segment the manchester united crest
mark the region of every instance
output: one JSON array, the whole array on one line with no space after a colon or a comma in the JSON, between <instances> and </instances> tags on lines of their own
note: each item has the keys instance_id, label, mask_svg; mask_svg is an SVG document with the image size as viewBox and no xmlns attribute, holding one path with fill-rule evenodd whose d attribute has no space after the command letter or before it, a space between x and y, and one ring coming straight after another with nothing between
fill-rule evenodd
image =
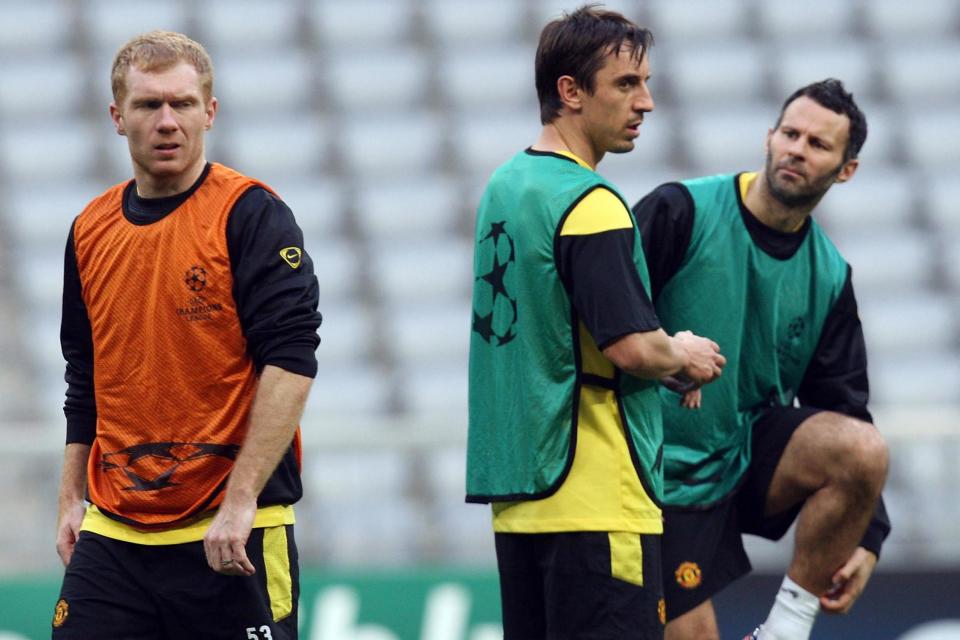
<instances>
[{"instance_id":1,"label":"manchester united crest","mask_svg":"<svg viewBox=\"0 0 960 640\"><path fill-rule=\"evenodd\" d=\"M701 570L697 563L688 561L681 563L675 571L675 578L678 585L685 589L691 590L699 587L702 581Z\"/></svg>"}]
</instances>

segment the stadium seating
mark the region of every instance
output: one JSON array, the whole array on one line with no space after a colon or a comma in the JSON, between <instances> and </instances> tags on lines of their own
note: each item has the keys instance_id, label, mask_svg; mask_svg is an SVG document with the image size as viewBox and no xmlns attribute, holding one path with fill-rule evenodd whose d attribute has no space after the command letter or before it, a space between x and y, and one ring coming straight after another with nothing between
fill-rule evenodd
<instances>
[{"instance_id":1,"label":"stadium seating","mask_svg":"<svg viewBox=\"0 0 960 640\"><path fill-rule=\"evenodd\" d=\"M154 2L150 0L129 0L119 3L108 0L92 0L83 15L83 25L91 47L96 50L115 52L129 39L138 34L157 29L180 31L188 30L190 18L186 4L180 0L174 0L166 2ZM105 67L97 67L98 71Z\"/></svg>"},{"instance_id":2,"label":"stadium seating","mask_svg":"<svg viewBox=\"0 0 960 640\"><path fill-rule=\"evenodd\" d=\"M805 44L808 38L825 39L841 39L854 29L856 17L856 6L852 0L807 0L801 3L791 0L766 0L756 5L761 31L772 41L795 46L800 38ZM803 47L809 54L810 46ZM836 62L843 63L842 59Z\"/></svg>"},{"instance_id":3,"label":"stadium seating","mask_svg":"<svg viewBox=\"0 0 960 640\"><path fill-rule=\"evenodd\" d=\"M842 79L846 87L853 92L859 101L876 93L874 73L875 66L874 53L855 42L830 40L820 37L814 37L811 46L806 43L801 47L796 46L796 42L786 39L781 39L774 45L777 52L774 79L774 90L776 95L785 98L801 86L830 77Z\"/></svg>"},{"instance_id":4,"label":"stadium seating","mask_svg":"<svg viewBox=\"0 0 960 640\"><path fill-rule=\"evenodd\" d=\"M898 0L871 0L861 3L864 12L866 28L871 35L887 44L898 46L898 41L905 37L918 37L929 38L956 34L960 17L960 7L955 0L927 0L923 2L905 3Z\"/></svg>"},{"instance_id":5,"label":"stadium seating","mask_svg":"<svg viewBox=\"0 0 960 640\"><path fill-rule=\"evenodd\" d=\"M81 57L65 52L45 52L38 54L21 55L4 61L0 67L0 118L19 119L27 116L40 117L61 117L73 115L84 106L87 87L87 76L84 61Z\"/></svg>"},{"instance_id":6,"label":"stadium seating","mask_svg":"<svg viewBox=\"0 0 960 640\"><path fill-rule=\"evenodd\" d=\"M272 184L285 179L316 175L327 160L331 146L331 135L326 121L313 117L292 117L281 115L269 115L258 112L257 115L232 118L227 114L217 126L245 132L242 136L233 135L225 138L218 151L227 164Z\"/></svg>"},{"instance_id":7,"label":"stadium seating","mask_svg":"<svg viewBox=\"0 0 960 640\"><path fill-rule=\"evenodd\" d=\"M746 27L749 23L750 4L736 0L687 0L680 2L669 0L653 0L642 4L646 6L649 23L655 34L661 34L658 43L680 43L685 47L690 43L710 39L735 43L746 34ZM740 73L729 68L726 77L732 78Z\"/></svg>"},{"instance_id":8,"label":"stadium seating","mask_svg":"<svg viewBox=\"0 0 960 640\"><path fill-rule=\"evenodd\" d=\"M450 178L436 175L427 175L403 180L366 181L358 187L355 194L357 223L365 238L376 241L386 241L392 239L410 240L439 238L443 239L459 234L463 227L463 213L466 209L458 182Z\"/></svg>"},{"instance_id":9,"label":"stadium seating","mask_svg":"<svg viewBox=\"0 0 960 640\"><path fill-rule=\"evenodd\" d=\"M348 113L365 112L368 118L388 110L393 113L423 106L429 86L430 74L429 60L425 52L415 47L366 47L362 49L347 49L333 52L333 58L324 77L328 91L337 107ZM390 78L386 84L382 78Z\"/></svg>"},{"instance_id":10,"label":"stadium seating","mask_svg":"<svg viewBox=\"0 0 960 640\"><path fill-rule=\"evenodd\" d=\"M403 43L411 37L416 14L411 1L401 0L353 0L349 2L340 2L336 0L312 0L310 25L312 35L317 42L332 50L350 49L359 50L373 42L382 47L391 47Z\"/></svg>"},{"instance_id":11,"label":"stadium seating","mask_svg":"<svg viewBox=\"0 0 960 640\"><path fill-rule=\"evenodd\" d=\"M297 215L318 279L323 323L318 374L303 418L307 492L297 518L325 535L299 542L309 563L391 565L431 560L488 564L493 557L488 508L463 505L463 434L466 417L473 213L491 171L535 140L540 130L531 59L541 25L580 4L566 0L229 0L152 2L148 0L4 0L0 13L0 319L16 318L0 341L0 442L14 420L62 442L63 361L58 340L63 247L71 221L92 196L132 174L126 139L116 136L105 109L111 100L109 69L116 48L136 33L155 28L182 30L204 42L214 57L220 112L207 140L207 157L250 173L274 187ZM655 31L651 87L656 103L631 154L608 155L599 167L631 204L663 181L762 167L764 134L774 124L784 98L801 84L831 76L843 79L867 114L869 131L857 176L830 191L815 215L850 261L868 343L874 408L956 406L960 383L960 204L960 117L960 0L682 0L611 0L604 4L640 20ZM921 438L901 445L893 458L888 505L894 515L916 508L947 532L956 532L960 510L935 512L923 488L944 485L950 469L936 454L938 441ZM905 518L887 557L915 563L920 544L931 559L951 557L949 543ZM0 569L22 565L33 548L24 530L0 537ZM444 425L433 441L409 442L432 422ZM0 457L0 481L18 496L22 487L3 473ZM31 519L41 509L32 501L16 513Z\"/></svg>"},{"instance_id":12,"label":"stadium seating","mask_svg":"<svg viewBox=\"0 0 960 640\"><path fill-rule=\"evenodd\" d=\"M197 6L196 16L205 45L210 49L229 51L230 55L252 49L272 50L285 49L297 44L303 17L300 0L275 0L265 3L254 0L208 0Z\"/></svg>"},{"instance_id":13,"label":"stadium seating","mask_svg":"<svg viewBox=\"0 0 960 640\"><path fill-rule=\"evenodd\" d=\"M53 53L66 51L72 42L71 37L72 25L75 17L68 2L64 0L9 0L0 4L0 25L4 25L3 36L0 40L0 53L4 60L28 53Z\"/></svg>"}]
</instances>

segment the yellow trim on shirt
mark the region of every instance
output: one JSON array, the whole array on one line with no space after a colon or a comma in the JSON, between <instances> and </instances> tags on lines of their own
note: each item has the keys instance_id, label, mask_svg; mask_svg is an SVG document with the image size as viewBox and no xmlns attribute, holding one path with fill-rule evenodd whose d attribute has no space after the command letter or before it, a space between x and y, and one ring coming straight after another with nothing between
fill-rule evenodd
<instances>
[{"instance_id":1,"label":"yellow trim on shirt","mask_svg":"<svg viewBox=\"0 0 960 640\"><path fill-rule=\"evenodd\" d=\"M745 202L749 188L757 176L757 172L748 172L740 175L738 184L740 193L741 202Z\"/></svg>"},{"instance_id":2,"label":"yellow trim on shirt","mask_svg":"<svg viewBox=\"0 0 960 640\"><path fill-rule=\"evenodd\" d=\"M493 528L498 533L550 533L574 531L616 531L659 535L663 530L661 511L644 491L630 455L614 392L603 388L584 386L581 391L576 451L570 472L560 488L552 495L542 500L493 503Z\"/></svg>"},{"instance_id":3,"label":"yellow trim on shirt","mask_svg":"<svg viewBox=\"0 0 960 640\"><path fill-rule=\"evenodd\" d=\"M571 159L581 166L592 171L595 170L591 166L576 155L570 151L564 150L560 150L553 152L555 153Z\"/></svg>"},{"instance_id":4,"label":"yellow trim on shirt","mask_svg":"<svg viewBox=\"0 0 960 640\"><path fill-rule=\"evenodd\" d=\"M612 230L633 228L633 221L623 202L608 189L600 187L595 189L582 199L566 217L560 232L560 236L590 235Z\"/></svg>"},{"instance_id":5,"label":"yellow trim on shirt","mask_svg":"<svg viewBox=\"0 0 960 640\"><path fill-rule=\"evenodd\" d=\"M169 545L201 541L214 516L214 512L195 521L177 528L159 531L145 531L117 521L101 513L97 507L91 504L87 508L80 531L88 531L110 538L136 544L151 545ZM275 505L259 508L252 528L264 528L291 524L295 524L295 513L292 505Z\"/></svg>"},{"instance_id":6,"label":"yellow trim on shirt","mask_svg":"<svg viewBox=\"0 0 960 640\"><path fill-rule=\"evenodd\" d=\"M602 354L582 320L579 324L579 337L581 348L581 371L585 374L590 374L614 380L615 370L613 363Z\"/></svg>"}]
</instances>

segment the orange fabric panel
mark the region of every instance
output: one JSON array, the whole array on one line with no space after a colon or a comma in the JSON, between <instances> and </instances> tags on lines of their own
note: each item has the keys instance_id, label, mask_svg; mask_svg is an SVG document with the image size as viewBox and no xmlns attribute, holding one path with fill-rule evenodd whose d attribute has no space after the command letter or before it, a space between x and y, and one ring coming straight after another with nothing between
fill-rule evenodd
<instances>
[{"instance_id":1,"label":"orange fabric panel","mask_svg":"<svg viewBox=\"0 0 960 640\"><path fill-rule=\"evenodd\" d=\"M94 349L94 380L98 425L88 467L88 489L91 501L102 510L140 527L167 527L219 504L221 491L244 437L256 383L255 371L246 347L232 292L233 281L226 236L228 216L237 199L258 182L215 163L203 183L182 205L158 222L138 226L124 218L121 200L125 184L117 185L89 204L75 223L74 237L83 298L90 318ZM299 459L299 437L294 441Z\"/></svg>"}]
</instances>

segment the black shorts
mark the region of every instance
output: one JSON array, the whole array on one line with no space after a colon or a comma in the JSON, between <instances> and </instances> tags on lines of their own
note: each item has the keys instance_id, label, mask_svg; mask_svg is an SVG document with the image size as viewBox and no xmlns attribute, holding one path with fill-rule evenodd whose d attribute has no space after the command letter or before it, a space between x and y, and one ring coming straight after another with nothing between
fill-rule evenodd
<instances>
[{"instance_id":1,"label":"black shorts","mask_svg":"<svg viewBox=\"0 0 960 640\"><path fill-rule=\"evenodd\" d=\"M741 482L733 493L721 502L706 508L664 508L663 565L667 619L671 620L689 611L710 598L732 582L750 571L751 565L744 549L742 534L747 533L777 541L787 532L804 504L800 503L785 512L768 517L764 515L766 498L775 470L794 431L806 420L821 410L811 408L784 407L767 410L753 425L751 463Z\"/></svg>"},{"instance_id":2,"label":"black shorts","mask_svg":"<svg viewBox=\"0 0 960 640\"><path fill-rule=\"evenodd\" d=\"M659 535L595 532L570 532L545 534L497 533L495 539L500 577L504 640L662 640L664 631L664 610Z\"/></svg>"},{"instance_id":3,"label":"black shorts","mask_svg":"<svg viewBox=\"0 0 960 640\"><path fill-rule=\"evenodd\" d=\"M296 640L299 591L298 556L291 525L253 529L246 546L247 555L257 571L250 577L226 576L213 572L206 563L202 541L158 546L132 544L85 531L80 534L72 559L66 570L59 598L53 613L53 639L168 640L185 638L283 640Z\"/></svg>"}]
</instances>

